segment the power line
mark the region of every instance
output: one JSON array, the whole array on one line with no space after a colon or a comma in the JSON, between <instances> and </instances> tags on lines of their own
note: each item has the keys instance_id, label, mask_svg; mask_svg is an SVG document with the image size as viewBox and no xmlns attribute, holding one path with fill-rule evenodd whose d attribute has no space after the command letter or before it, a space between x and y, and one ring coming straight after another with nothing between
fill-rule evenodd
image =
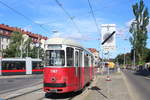
<instances>
[{"instance_id":1,"label":"power line","mask_svg":"<svg viewBox=\"0 0 150 100\"><path fill-rule=\"evenodd\" d=\"M64 12L67 16L68 18L69 16L69 18L72 22L75 27L80 34L80 30L75 22L73 17L68 13L62 5L58 0L55 0L55 1L57 4Z\"/></svg>"},{"instance_id":2,"label":"power line","mask_svg":"<svg viewBox=\"0 0 150 100\"><path fill-rule=\"evenodd\" d=\"M88 2L91 12L92 16L96 26L98 32L100 35L100 30L98 26L96 18L94 14L94 12L92 6L90 2L90 0L88 0Z\"/></svg>"},{"instance_id":3,"label":"power line","mask_svg":"<svg viewBox=\"0 0 150 100\"><path fill-rule=\"evenodd\" d=\"M27 20L32 22L33 23L37 25L46 32L48 32L50 31L42 26L42 25L35 22L28 17L23 14L15 9L11 7L5 3L1 1L0 2L1 4L10 9L10 10L23 17Z\"/></svg>"}]
</instances>

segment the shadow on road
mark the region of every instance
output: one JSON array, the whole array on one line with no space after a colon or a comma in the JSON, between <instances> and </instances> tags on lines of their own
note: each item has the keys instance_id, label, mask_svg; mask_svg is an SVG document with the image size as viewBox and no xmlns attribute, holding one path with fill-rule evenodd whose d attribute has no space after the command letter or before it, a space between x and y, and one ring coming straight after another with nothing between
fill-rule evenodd
<instances>
[{"instance_id":1,"label":"shadow on road","mask_svg":"<svg viewBox=\"0 0 150 100\"><path fill-rule=\"evenodd\" d=\"M52 99L63 99L70 98L70 99L75 97L76 96L81 94L83 92L81 91L76 91L78 92L74 92L64 93L59 94L57 93L47 93L45 94L45 98Z\"/></svg>"},{"instance_id":2,"label":"shadow on road","mask_svg":"<svg viewBox=\"0 0 150 100\"><path fill-rule=\"evenodd\" d=\"M96 86L92 86L94 87L88 88L90 90L94 90L101 94L101 95L107 99L108 97L102 93L100 88Z\"/></svg>"}]
</instances>

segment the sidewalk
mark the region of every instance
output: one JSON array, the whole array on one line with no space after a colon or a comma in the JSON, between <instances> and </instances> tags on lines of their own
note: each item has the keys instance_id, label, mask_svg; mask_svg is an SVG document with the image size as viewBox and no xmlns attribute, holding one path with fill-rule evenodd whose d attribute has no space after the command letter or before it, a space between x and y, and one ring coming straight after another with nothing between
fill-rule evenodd
<instances>
[{"instance_id":1,"label":"sidewalk","mask_svg":"<svg viewBox=\"0 0 150 100\"><path fill-rule=\"evenodd\" d=\"M89 88L89 92L87 96L83 99L86 100L131 100L130 96L125 83L123 77L124 76L120 73L113 73L111 76L111 81L106 81L106 75L99 75L97 76L98 80L95 85L94 85Z\"/></svg>"}]
</instances>

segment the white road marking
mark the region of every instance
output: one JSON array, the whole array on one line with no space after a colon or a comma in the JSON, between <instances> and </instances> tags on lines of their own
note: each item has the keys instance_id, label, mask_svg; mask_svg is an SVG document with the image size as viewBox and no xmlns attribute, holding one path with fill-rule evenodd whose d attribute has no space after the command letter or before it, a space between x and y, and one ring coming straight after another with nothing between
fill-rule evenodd
<instances>
[{"instance_id":1,"label":"white road marking","mask_svg":"<svg viewBox=\"0 0 150 100\"><path fill-rule=\"evenodd\" d=\"M146 79L150 80L150 77L143 77Z\"/></svg>"}]
</instances>

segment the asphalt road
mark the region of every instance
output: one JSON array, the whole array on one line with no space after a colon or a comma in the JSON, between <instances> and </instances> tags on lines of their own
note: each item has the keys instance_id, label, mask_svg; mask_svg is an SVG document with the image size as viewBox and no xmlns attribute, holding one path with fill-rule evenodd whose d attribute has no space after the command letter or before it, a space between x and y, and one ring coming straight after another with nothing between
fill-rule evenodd
<instances>
[{"instance_id":1,"label":"asphalt road","mask_svg":"<svg viewBox=\"0 0 150 100\"><path fill-rule=\"evenodd\" d=\"M9 78L0 78L0 94L5 93L12 91L16 91L15 90L24 88L36 85L41 83L43 78L43 76L41 75L31 75L33 76L22 77L18 77L14 78L16 77L11 78L7 77Z\"/></svg>"},{"instance_id":2,"label":"asphalt road","mask_svg":"<svg viewBox=\"0 0 150 100\"><path fill-rule=\"evenodd\" d=\"M127 79L130 86L130 88L129 88L131 92L131 94L134 100L150 100L150 78L148 78L144 76L138 75L134 72L130 71L123 71L123 72Z\"/></svg>"}]
</instances>

